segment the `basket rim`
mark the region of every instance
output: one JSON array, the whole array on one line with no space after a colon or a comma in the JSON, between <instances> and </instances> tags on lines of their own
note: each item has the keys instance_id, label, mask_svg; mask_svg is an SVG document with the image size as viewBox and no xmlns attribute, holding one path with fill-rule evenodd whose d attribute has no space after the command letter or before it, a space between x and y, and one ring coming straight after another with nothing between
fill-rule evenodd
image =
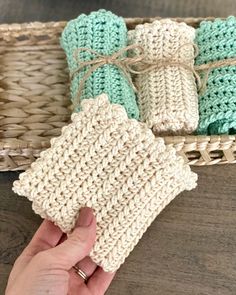
<instances>
[{"instance_id":1,"label":"basket rim","mask_svg":"<svg viewBox=\"0 0 236 295\"><path fill-rule=\"evenodd\" d=\"M169 144L190 144L194 143L198 144L216 143L216 142L229 145L230 144L236 144L236 135L188 135L184 136L166 136L162 137L168 145ZM17 150L22 149L35 149L48 148L50 145L50 141L33 142L21 141L22 140L2 141L0 139L0 149L10 150L17 149Z\"/></svg>"}]
</instances>

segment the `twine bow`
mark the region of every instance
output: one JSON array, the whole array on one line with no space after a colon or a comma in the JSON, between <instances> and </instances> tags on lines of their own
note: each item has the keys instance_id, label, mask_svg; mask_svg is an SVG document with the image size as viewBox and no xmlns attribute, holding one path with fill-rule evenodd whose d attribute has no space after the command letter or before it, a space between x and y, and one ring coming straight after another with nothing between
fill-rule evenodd
<instances>
[{"instance_id":1,"label":"twine bow","mask_svg":"<svg viewBox=\"0 0 236 295\"><path fill-rule=\"evenodd\" d=\"M131 86L135 92L137 91L132 81L130 74L134 72L132 66L137 63L144 59L144 52L142 47L134 44L123 48L111 55L103 55L92 49L83 47L77 49L74 53L74 57L77 63L78 63L78 67L71 73L70 78L72 81L78 73L84 68L88 67L88 69L79 83L79 86L77 96L73 102L74 106L77 107L86 81L91 75L95 71L100 67L106 64L118 66L117 67L121 70ZM80 52L87 52L93 55L93 59L86 61L81 60L79 56ZM137 49L140 53L136 55L131 58L123 55L130 50Z\"/></svg>"},{"instance_id":2,"label":"twine bow","mask_svg":"<svg viewBox=\"0 0 236 295\"><path fill-rule=\"evenodd\" d=\"M197 72L194 66L193 61L199 53L197 45L193 43L189 42L184 44L183 44L174 51L169 57L156 59L149 59L145 56L141 61L135 64L133 70L132 68L132 73L139 75L140 74L144 74L157 69L169 66L172 66L181 67L193 73L194 76L196 80L198 89L202 89L202 83L200 75ZM180 50L185 47L189 47L194 49L194 55L190 57L185 59L185 61L178 61L177 58L180 51ZM187 63L189 62L193 64L192 65Z\"/></svg>"}]
</instances>

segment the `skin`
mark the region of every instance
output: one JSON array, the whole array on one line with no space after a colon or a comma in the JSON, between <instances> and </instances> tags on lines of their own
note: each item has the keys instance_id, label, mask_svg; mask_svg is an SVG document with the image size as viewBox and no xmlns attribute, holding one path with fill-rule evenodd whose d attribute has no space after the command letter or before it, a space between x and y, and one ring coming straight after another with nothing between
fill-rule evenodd
<instances>
[{"instance_id":1,"label":"skin","mask_svg":"<svg viewBox=\"0 0 236 295\"><path fill-rule=\"evenodd\" d=\"M76 225L72 233L67 236L56 226L50 221L44 220L29 244L17 259L10 274L5 295L43 295L47 294L52 295L100 295L104 294L114 277L114 273L109 273L105 272L92 261L88 255L95 241L96 233L96 221L91 208L82 208L79 215ZM71 268L75 265L83 270L89 278L87 283Z\"/></svg>"}]
</instances>

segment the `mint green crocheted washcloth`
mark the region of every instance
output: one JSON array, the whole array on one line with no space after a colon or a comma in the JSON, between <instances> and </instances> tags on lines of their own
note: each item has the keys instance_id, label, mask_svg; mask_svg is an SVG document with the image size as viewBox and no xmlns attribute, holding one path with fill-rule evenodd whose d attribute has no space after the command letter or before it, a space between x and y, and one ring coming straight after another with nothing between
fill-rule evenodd
<instances>
[{"instance_id":1,"label":"mint green crocheted washcloth","mask_svg":"<svg viewBox=\"0 0 236 295\"><path fill-rule=\"evenodd\" d=\"M127 46L127 29L123 18L115 15L109 11L102 9L97 11L93 12L88 15L82 14L76 19L69 21L62 34L61 39L61 46L65 51L70 72L72 72L78 68L78 62L75 56L76 49L84 47L91 49L103 55L110 55ZM78 101L82 101L83 99L95 97L102 93L106 93L112 103L116 103L122 105L126 110L129 118L139 119L139 111L137 106L135 93L127 78L122 71L117 66L110 64L105 64L94 71L86 81ZM80 83L88 69L88 67L84 67L79 73L75 75L71 82L71 96L72 102L77 96ZM79 58L83 61L88 61L94 59L94 55L88 52L79 52ZM128 56L125 52L123 56ZM78 111L80 107L79 107L75 110Z\"/></svg>"},{"instance_id":2,"label":"mint green crocheted washcloth","mask_svg":"<svg viewBox=\"0 0 236 295\"><path fill-rule=\"evenodd\" d=\"M200 119L197 134L236 134L236 66L225 66L211 70L208 78L206 91L201 95L199 97L199 105ZM196 60L196 64L198 65L224 59L236 57L236 17L230 16L225 20L217 19L213 22L209 21L202 21L199 29L197 29L195 42L198 46L200 52Z\"/></svg>"}]
</instances>

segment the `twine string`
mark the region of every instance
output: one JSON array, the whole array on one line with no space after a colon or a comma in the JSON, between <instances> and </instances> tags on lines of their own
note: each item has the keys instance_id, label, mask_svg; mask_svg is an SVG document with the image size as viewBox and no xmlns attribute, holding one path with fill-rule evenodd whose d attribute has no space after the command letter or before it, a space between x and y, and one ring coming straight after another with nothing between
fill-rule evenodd
<instances>
[{"instance_id":1,"label":"twine string","mask_svg":"<svg viewBox=\"0 0 236 295\"><path fill-rule=\"evenodd\" d=\"M236 66L236 58L226 58L228 59L224 59L199 65L195 65L194 70L198 73L202 73L204 74L203 78L200 78L201 79L201 85L200 94L203 94L206 90L207 86L207 82L209 77L210 72L214 69L219 68L226 66ZM199 76L200 77L200 75L198 74Z\"/></svg>"},{"instance_id":2,"label":"twine string","mask_svg":"<svg viewBox=\"0 0 236 295\"><path fill-rule=\"evenodd\" d=\"M194 76L196 80L198 90L202 88L202 83L200 75L196 71L194 66L193 61L197 56L199 52L197 45L191 42L188 42L183 44L176 49L169 57L156 59L150 59L146 58L146 55L141 61L134 65L133 73L138 75L141 74L149 73L151 71L161 68L170 66L177 67L181 67L193 73ZM184 62L180 61L177 61L180 50L185 47L189 47L194 49L194 55L189 57L190 58L186 58Z\"/></svg>"},{"instance_id":3,"label":"twine string","mask_svg":"<svg viewBox=\"0 0 236 295\"><path fill-rule=\"evenodd\" d=\"M78 73L85 68L89 67L88 68L80 82L76 98L73 101L74 106L77 107L79 103L81 95L85 85L86 80L91 76L93 72L97 70L98 68L107 64L116 66L121 70L131 86L136 93L137 91L133 83L131 78L130 73L133 73L132 65L137 63L144 59L144 51L142 47L138 45L133 44L123 48L119 50L111 55L103 55L92 49L84 47L78 48L74 53L74 58L78 64L78 67L70 74L70 79L73 80ZM79 56L80 52L86 52L90 53L93 57L93 59L86 61L81 60ZM127 51L134 50L134 49L138 50L139 54L137 54L132 57L123 56Z\"/></svg>"},{"instance_id":4,"label":"twine string","mask_svg":"<svg viewBox=\"0 0 236 295\"><path fill-rule=\"evenodd\" d=\"M150 59L145 55L143 47L135 44L127 46L110 55L103 55L92 49L84 47L78 48L74 53L74 58L78 64L78 67L70 74L70 79L73 80L80 71L88 67L88 68L80 82L77 95L73 102L74 106L77 107L86 81L98 68L107 64L115 66L121 70L135 92L138 92L131 78L130 73L138 75L148 73L153 70L169 66L181 67L193 73L196 80L198 90L201 95L205 92L209 75L212 70L221 67L235 65L236 67L236 58L232 58L206 63L208 64L194 65L193 60L199 55L199 50L196 44L190 42L183 44L177 48L173 54L167 58L154 59ZM194 49L194 55L188 58L183 62L177 60L180 50L185 47L190 47ZM79 56L81 52L89 52L94 58L84 62ZM136 51L131 58L124 55L124 54L135 49ZM204 77L201 77L200 73L204 73Z\"/></svg>"},{"instance_id":5,"label":"twine string","mask_svg":"<svg viewBox=\"0 0 236 295\"><path fill-rule=\"evenodd\" d=\"M199 55L199 49L197 45L190 42L183 44L179 47L176 50L170 57L166 58L157 59L153 60L145 58L140 61L136 66L135 64L136 70L133 69L133 73L138 75L147 73L153 70L164 67L171 66L181 67L193 73L196 80L198 92L202 95L206 91L207 83L211 70L222 67L227 66L236 66L236 58L229 58L212 62L206 63L207 64L197 65L191 64L194 59ZM183 62L176 60L176 59L182 47L189 47L194 48L194 53L193 57L188 58ZM203 77L201 77L200 73L204 73ZM190 65L187 63L190 62Z\"/></svg>"}]
</instances>

